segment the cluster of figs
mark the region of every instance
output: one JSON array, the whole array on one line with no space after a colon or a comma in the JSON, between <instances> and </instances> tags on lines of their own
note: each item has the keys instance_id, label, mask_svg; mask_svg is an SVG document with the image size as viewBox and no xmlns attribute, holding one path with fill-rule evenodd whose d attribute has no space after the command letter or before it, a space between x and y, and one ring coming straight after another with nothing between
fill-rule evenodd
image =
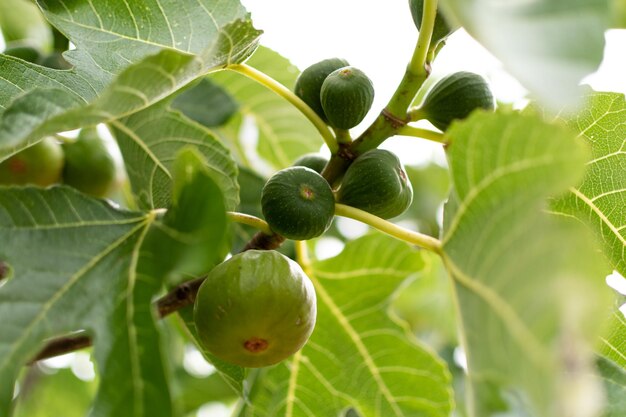
<instances>
[{"instance_id":1,"label":"cluster of figs","mask_svg":"<svg viewBox=\"0 0 626 417\"><path fill-rule=\"evenodd\" d=\"M236 255L214 268L200 288L195 304L194 317L199 336L206 349L222 361L246 367L261 367L276 364L298 351L307 341L316 323L316 295L311 281L296 262L273 250L250 250ZM320 154L307 154L295 161L291 167L276 172L267 182L262 190L261 205L264 218L274 232L292 240L307 240L321 235L331 226L336 202L357 208L384 219L396 217L409 207L413 198L412 186L398 157L388 150L373 149L358 156L347 169L339 185L334 189L321 174L329 161ZM297 79L293 92L336 132L353 128L363 120L373 103L374 89L371 80L360 70L343 59L331 58L317 63L304 70ZM494 109L494 100L486 81L478 75L467 72L457 72L443 78L428 91L414 118L425 119L444 132L454 120L466 118L476 108ZM453 31L438 13L432 43L438 43ZM413 16L418 29L421 19L423 0L409 0Z\"/></svg>"},{"instance_id":2,"label":"cluster of figs","mask_svg":"<svg viewBox=\"0 0 626 417\"><path fill-rule=\"evenodd\" d=\"M203 346L218 358L244 367L261 367L276 364L298 351L307 341L315 325L316 313L315 290L310 280L297 263L276 251L250 250L234 256L212 270L200 288L195 306L195 321ZM413 198L412 186L398 157L389 150L373 149L362 154L348 167L338 188L334 190L321 174L329 160L318 154L303 155L290 167L276 172L263 187L261 203L263 215L273 231L290 239L307 240L321 235L328 229L333 219L336 202L357 208L384 219L396 217L409 207ZM348 65L345 60L334 58L319 62L302 72L296 83L295 93L334 129L349 129L362 121L373 101L372 83L362 71ZM444 78L428 92L419 110L422 117L444 131L453 120L465 118L475 108L493 109L493 98L486 83L479 75L461 71Z\"/></svg>"}]
</instances>

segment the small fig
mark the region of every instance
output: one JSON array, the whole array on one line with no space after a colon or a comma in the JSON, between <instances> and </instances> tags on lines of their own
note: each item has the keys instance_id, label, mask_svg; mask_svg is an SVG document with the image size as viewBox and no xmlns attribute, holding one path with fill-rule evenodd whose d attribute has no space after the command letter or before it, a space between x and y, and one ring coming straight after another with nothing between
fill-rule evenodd
<instances>
[{"instance_id":1,"label":"small fig","mask_svg":"<svg viewBox=\"0 0 626 417\"><path fill-rule=\"evenodd\" d=\"M64 164L64 155L60 144L54 138L46 137L38 143L19 152L1 163L0 164L0 184L8 184L20 185L31 184L45 187L59 182Z\"/></svg>"},{"instance_id":2,"label":"small fig","mask_svg":"<svg viewBox=\"0 0 626 417\"><path fill-rule=\"evenodd\" d=\"M487 110L494 110L495 106L493 95L485 79L479 75L474 73L461 71L448 75L436 83L427 93L419 112L436 127L444 132L453 120L466 118L473 110L481 108Z\"/></svg>"},{"instance_id":3,"label":"small fig","mask_svg":"<svg viewBox=\"0 0 626 417\"><path fill-rule=\"evenodd\" d=\"M385 219L391 218L402 214L411 204L413 197L413 190L407 174L397 156L390 151L379 149L373 149L358 157L348 168L342 181L338 194L338 202L353 207L358 208Z\"/></svg>"},{"instance_id":4,"label":"small fig","mask_svg":"<svg viewBox=\"0 0 626 417\"><path fill-rule=\"evenodd\" d=\"M277 233L293 240L307 240L321 235L329 228L333 218L335 201L331 187L321 175L309 168L301 166L294 166L279 171L270 178L263 188L261 202L263 214L271 229Z\"/></svg>"},{"instance_id":5,"label":"small fig","mask_svg":"<svg viewBox=\"0 0 626 417\"><path fill-rule=\"evenodd\" d=\"M298 351L305 344L313 330L316 319L316 299L314 286L298 264L276 251L264 251L250 250L236 255L215 267L208 275L198 291L194 308L194 321L200 340L206 349L218 358L233 364L246 367L262 367L276 364Z\"/></svg>"},{"instance_id":6,"label":"small fig","mask_svg":"<svg viewBox=\"0 0 626 417\"><path fill-rule=\"evenodd\" d=\"M348 66L339 69L330 74L324 81L320 95L323 109L330 125L335 128L347 130L359 124L364 118L370 109L374 99L374 88L372 82L367 75L357 68Z\"/></svg>"},{"instance_id":7,"label":"small fig","mask_svg":"<svg viewBox=\"0 0 626 417\"><path fill-rule=\"evenodd\" d=\"M111 193L120 183L118 171L120 168L115 158L111 153L106 143L94 127L81 130L76 142L62 144L65 153L66 161L63 171L63 182L87 194L97 197L104 197Z\"/></svg>"},{"instance_id":8,"label":"small fig","mask_svg":"<svg viewBox=\"0 0 626 417\"><path fill-rule=\"evenodd\" d=\"M328 159L320 154L314 153L310 153L302 156L297 159L293 164L293 166L303 166L311 169L321 174L323 170L328 162Z\"/></svg>"}]
</instances>

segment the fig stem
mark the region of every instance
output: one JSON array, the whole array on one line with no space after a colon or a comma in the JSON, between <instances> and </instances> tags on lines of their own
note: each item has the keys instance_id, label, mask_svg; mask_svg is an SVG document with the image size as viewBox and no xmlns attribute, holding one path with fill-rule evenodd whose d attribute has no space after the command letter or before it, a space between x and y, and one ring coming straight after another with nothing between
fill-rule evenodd
<instances>
[{"instance_id":1,"label":"fig stem","mask_svg":"<svg viewBox=\"0 0 626 417\"><path fill-rule=\"evenodd\" d=\"M427 129L419 128L411 125L407 125L399 129L398 133L399 135L410 136L420 138L439 143L446 143L444 135L441 133L437 132Z\"/></svg>"},{"instance_id":2,"label":"fig stem","mask_svg":"<svg viewBox=\"0 0 626 417\"><path fill-rule=\"evenodd\" d=\"M271 235L273 233L268 224L263 220L257 217L243 213L228 211L227 214L228 218L232 221L250 226L255 228L266 234Z\"/></svg>"},{"instance_id":3,"label":"fig stem","mask_svg":"<svg viewBox=\"0 0 626 417\"><path fill-rule=\"evenodd\" d=\"M406 70L403 78L387 106L387 111L393 115L399 118L403 117L418 91L429 74L429 64L427 60L431 46L431 40L434 27L437 8L437 0L425 0L420 32L412 57Z\"/></svg>"},{"instance_id":4,"label":"fig stem","mask_svg":"<svg viewBox=\"0 0 626 417\"><path fill-rule=\"evenodd\" d=\"M271 77L259 70L245 64L231 64L226 69L239 73L255 81L268 88L287 100L305 115L318 130L332 154L335 154L339 148L336 140L332 132L323 120L302 100L286 87Z\"/></svg>"},{"instance_id":5,"label":"fig stem","mask_svg":"<svg viewBox=\"0 0 626 417\"><path fill-rule=\"evenodd\" d=\"M430 236L409 230L369 213L359 209L341 204L335 204L335 214L339 216L346 217L360 221L373 227L380 231L400 240L419 246L441 256L443 254L441 241Z\"/></svg>"}]
</instances>

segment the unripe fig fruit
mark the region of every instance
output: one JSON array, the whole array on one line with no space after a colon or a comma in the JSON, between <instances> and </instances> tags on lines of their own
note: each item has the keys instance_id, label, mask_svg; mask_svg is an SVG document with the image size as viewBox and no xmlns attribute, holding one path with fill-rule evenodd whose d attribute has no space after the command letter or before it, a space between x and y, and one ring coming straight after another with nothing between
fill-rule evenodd
<instances>
[{"instance_id":1,"label":"unripe fig fruit","mask_svg":"<svg viewBox=\"0 0 626 417\"><path fill-rule=\"evenodd\" d=\"M329 184L321 175L309 168L301 166L294 166L279 171L270 178L263 188L261 202L263 214L271 229L277 233L293 240L307 240L319 236L328 229L333 219L335 202L333 193Z\"/></svg>"},{"instance_id":2,"label":"unripe fig fruit","mask_svg":"<svg viewBox=\"0 0 626 417\"><path fill-rule=\"evenodd\" d=\"M104 140L100 136L95 128L86 128L81 131L76 141L62 145L65 153L66 161L63 171L63 182L87 194L97 197L104 197L111 193L120 183L118 173L119 168L115 158L109 150Z\"/></svg>"},{"instance_id":3,"label":"unripe fig fruit","mask_svg":"<svg viewBox=\"0 0 626 417\"><path fill-rule=\"evenodd\" d=\"M335 128L347 130L359 124L364 118L370 109L374 99L374 88L370 79L360 70L354 67L347 66L339 69L330 74L324 81L320 95L323 109L330 125Z\"/></svg>"},{"instance_id":4,"label":"unripe fig fruit","mask_svg":"<svg viewBox=\"0 0 626 417\"><path fill-rule=\"evenodd\" d=\"M310 153L302 156L297 159L293 164L293 166L303 166L311 169L321 174L323 170L328 162L327 158L319 154L315 153Z\"/></svg>"},{"instance_id":5,"label":"unripe fig fruit","mask_svg":"<svg viewBox=\"0 0 626 417\"><path fill-rule=\"evenodd\" d=\"M380 149L373 149L358 157L349 167L346 172L338 192L338 202L353 207L358 208L385 219L391 218L402 214L411 204L413 197L412 187L404 168L396 155L389 151Z\"/></svg>"},{"instance_id":6,"label":"unripe fig fruit","mask_svg":"<svg viewBox=\"0 0 626 417\"><path fill-rule=\"evenodd\" d=\"M484 78L474 73L461 71L448 75L435 84L427 93L420 110L424 117L440 130L445 131L453 120L466 118L473 110L481 108L487 110L495 110L494 98L488 85Z\"/></svg>"},{"instance_id":7,"label":"unripe fig fruit","mask_svg":"<svg viewBox=\"0 0 626 417\"><path fill-rule=\"evenodd\" d=\"M320 96L322 85L327 76L337 69L350 65L346 60L338 58L330 58L319 62L308 67L298 76L294 89L295 94L304 101L307 105L313 109L320 118L327 122L322 106Z\"/></svg>"},{"instance_id":8,"label":"unripe fig fruit","mask_svg":"<svg viewBox=\"0 0 626 417\"><path fill-rule=\"evenodd\" d=\"M59 182L61 178L61 174L64 162L64 155L60 144L54 138L46 137L34 145L21 151L13 156L0 163L0 184L9 184L20 185L31 184L45 187Z\"/></svg>"},{"instance_id":9,"label":"unripe fig fruit","mask_svg":"<svg viewBox=\"0 0 626 417\"><path fill-rule=\"evenodd\" d=\"M246 367L262 367L276 364L298 351L305 344L313 330L316 319L316 296L312 283L297 263L275 251L264 251L250 250L234 256L213 269L199 289L194 308L194 320L200 340L206 349L218 358L233 364Z\"/></svg>"}]
</instances>

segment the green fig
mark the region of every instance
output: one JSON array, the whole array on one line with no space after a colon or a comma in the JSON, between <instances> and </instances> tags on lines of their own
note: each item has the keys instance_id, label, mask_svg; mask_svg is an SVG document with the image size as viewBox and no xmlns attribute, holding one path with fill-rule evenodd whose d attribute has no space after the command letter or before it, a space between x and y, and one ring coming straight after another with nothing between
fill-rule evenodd
<instances>
[{"instance_id":1,"label":"green fig","mask_svg":"<svg viewBox=\"0 0 626 417\"><path fill-rule=\"evenodd\" d=\"M264 251L250 250L236 255L215 267L208 275L198 291L194 308L194 321L202 345L215 356L227 362L244 367L262 367L276 364L298 351L305 344L313 330L316 319L316 296L312 283L298 264L276 251Z\"/></svg>"},{"instance_id":2,"label":"green fig","mask_svg":"<svg viewBox=\"0 0 626 417\"><path fill-rule=\"evenodd\" d=\"M301 166L294 166L279 171L270 178L263 188L261 202L263 214L271 229L277 233L293 240L307 240L319 236L329 228L334 215L334 196L331 188L327 181L319 174L311 169Z\"/></svg>"},{"instance_id":3,"label":"green fig","mask_svg":"<svg viewBox=\"0 0 626 417\"><path fill-rule=\"evenodd\" d=\"M419 112L425 118L440 130L445 131L453 120L466 118L470 113L476 109L494 110L495 106L494 98L490 89L484 78L477 74L469 72L462 71L448 75L435 84L427 93Z\"/></svg>"},{"instance_id":4,"label":"green fig","mask_svg":"<svg viewBox=\"0 0 626 417\"><path fill-rule=\"evenodd\" d=\"M404 168L396 155L389 151L380 149L373 149L358 157L348 168L342 181L337 198L339 203L360 209L385 219L391 218L402 214L411 204L413 197L412 186Z\"/></svg>"},{"instance_id":5,"label":"green fig","mask_svg":"<svg viewBox=\"0 0 626 417\"><path fill-rule=\"evenodd\" d=\"M64 155L60 144L54 138L46 137L39 142L23 150L4 161L0 165L0 185L20 185L31 184L45 187L57 183L61 180L61 175L64 163Z\"/></svg>"},{"instance_id":6,"label":"green fig","mask_svg":"<svg viewBox=\"0 0 626 417\"><path fill-rule=\"evenodd\" d=\"M347 130L359 124L364 118L370 109L374 99L374 88L371 81L367 75L357 68L348 66L339 69L330 74L324 81L320 95L323 109L330 125L335 128Z\"/></svg>"}]
</instances>

